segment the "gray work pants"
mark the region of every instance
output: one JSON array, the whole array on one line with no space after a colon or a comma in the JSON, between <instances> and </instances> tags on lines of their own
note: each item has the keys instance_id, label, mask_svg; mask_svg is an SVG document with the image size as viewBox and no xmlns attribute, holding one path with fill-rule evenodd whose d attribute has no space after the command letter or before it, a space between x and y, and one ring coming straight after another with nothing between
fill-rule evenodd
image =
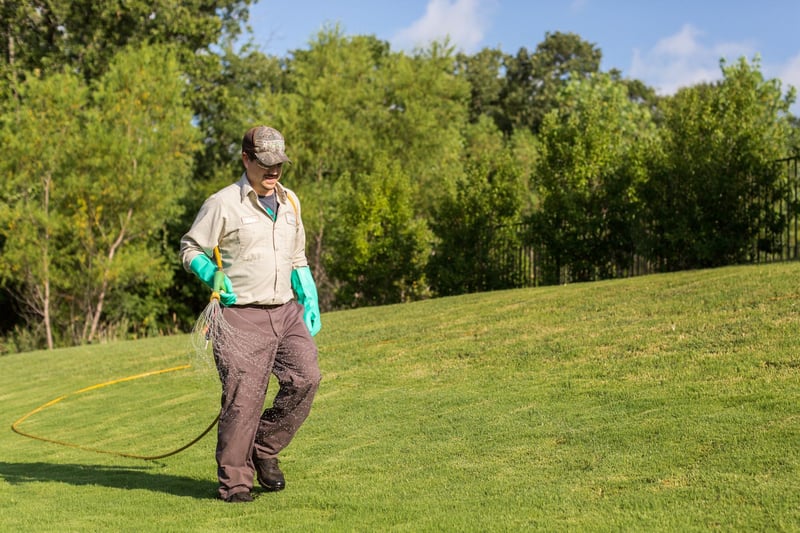
<instances>
[{"instance_id":1,"label":"gray work pants","mask_svg":"<svg viewBox=\"0 0 800 533\"><path fill-rule=\"evenodd\" d=\"M216 453L220 497L224 499L237 492L243 492L252 488L255 474L254 460L276 457L290 442L308 415L321 378L317 357L317 348L303 321L303 306L295 301L273 308L223 308L224 321L237 330L231 341L214 345L214 354L222 386L221 406ZM262 412L271 373L276 376L279 386L273 405Z\"/></svg>"}]
</instances>

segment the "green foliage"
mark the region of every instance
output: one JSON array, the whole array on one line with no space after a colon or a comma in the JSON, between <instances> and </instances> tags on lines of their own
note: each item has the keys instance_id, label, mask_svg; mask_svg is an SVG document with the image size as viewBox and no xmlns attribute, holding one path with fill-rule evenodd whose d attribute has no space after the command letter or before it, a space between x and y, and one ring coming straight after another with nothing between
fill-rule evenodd
<instances>
[{"instance_id":1,"label":"green foliage","mask_svg":"<svg viewBox=\"0 0 800 533\"><path fill-rule=\"evenodd\" d=\"M388 45L373 38L359 37L345 38L336 27L319 33L309 50L296 52L294 59L287 65L287 85L293 89L287 94L267 95L262 108L265 114L254 118L263 122L276 124L284 133L295 157L293 172L297 184L316 183L327 181L334 183L347 172L369 171L373 154L377 148L375 128L389 118L383 98L383 83L388 51Z\"/></svg>"},{"instance_id":2,"label":"green foliage","mask_svg":"<svg viewBox=\"0 0 800 533\"><path fill-rule=\"evenodd\" d=\"M10 156L0 159L1 193L4 206L0 211L0 232L3 260L0 264L0 277L6 287L14 287L23 315L29 324L40 323L42 336L46 346L52 348L59 339L60 328L53 327L59 307L65 302L61 290L69 286L72 276L63 250L71 230L67 213L70 203L65 191L78 160L83 124L80 117L86 106L87 92L80 80L67 72L46 78L31 76L18 88L18 98L5 101L0 128L0 142Z\"/></svg>"},{"instance_id":3,"label":"green foliage","mask_svg":"<svg viewBox=\"0 0 800 533\"><path fill-rule=\"evenodd\" d=\"M486 48L473 55L457 54L457 60L458 74L463 77L469 82L470 88L469 118L471 122L475 122L482 116L490 117L497 123L501 123L503 119L503 112L501 104L501 95L504 88L505 80L502 69L509 58L499 49Z\"/></svg>"},{"instance_id":4,"label":"green foliage","mask_svg":"<svg viewBox=\"0 0 800 533\"><path fill-rule=\"evenodd\" d=\"M187 94L194 114L193 119L203 141L203 149L197 153L195 176L196 187L190 198L193 209L189 210L192 218L196 209L209 194L225 186L241 175L241 139L245 131L258 121L262 94L280 90L284 77L279 60L246 47L236 53L228 44L218 55L203 56L191 68L191 77Z\"/></svg>"},{"instance_id":5,"label":"green foliage","mask_svg":"<svg viewBox=\"0 0 800 533\"><path fill-rule=\"evenodd\" d=\"M723 68L724 79L717 84L696 86L682 90L663 102L662 150L656 161L646 191L649 225L648 254L661 260L667 270L717 266L747 261L755 254L754 244L760 232L766 229L769 242L774 232L781 233L784 227L775 224L773 207L764 200L780 201L790 188L781 185L779 171L774 162L786 155L789 140L788 109L791 101L782 97L780 86L775 80L765 80L759 70L757 61L751 66L743 57L736 64Z\"/></svg>"},{"instance_id":6,"label":"green foliage","mask_svg":"<svg viewBox=\"0 0 800 533\"><path fill-rule=\"evenodd\" d=\"M189 328L204 300L175 258L179 240L204 198L241 175L240 139L247 127L267 122L284 132L292 162L282 179L301 196L309 255L323 308L408 301L422 297L517 286L532 282L524 266L536 256L538 284L626 275L634 259L667 269L729 264L773 248L786 230L786 216L771 203L785 203L791 185L772 163L798 150L797 118L787 113L795 92L781 96L780 85L743 60L724 69L721 84L692 86L673 97L657 97L653 89L614 70L600 74L601 49L572 33L550 32L531 54L524 47L513 57L496 48L458 55L447 41L404 54L373 36L346 36L337 25L326 27L285 59L263 55L252 43L233 49L252 0L168 2L1 1L0 132L7 156L0 164L0 253L0 288L15 307L0 311L0 327L17 346L59 345ZM23 320L30 331L18 333Z\"/></svg>"},{"instance_id":7,"label":"green foliage","mask_svg":"<svg viewBox=\"0 0 800 533\"><path fill-rule=\"evenodd\" d=\"M458 180L453 194L441 202L432 219L432 228L438 240L428 266L429 278L436 294L447 295L510 287L506 275L514 266L500 263L498 256L520 244L509 226L519 220L526 196L523 175L517 167L509 150L504 147L503 137L490 119L485 117L467 130L465 172Z\"/></svg>"},{"instance_id":8,"label":"green foliage","mask_svg":"<svg viewBox=\"0 0 800 533\"><path fill-rule=\"evenodd\" d=\"M302 213L307 235L307 252L320 292L320 304L324 309L333 304L335 290L341 283L331 278L325 270L326 258L333 254L326 240L337 213L331 209L335 185L345 176L373 173L374 158L380 154L375 128L389 118L383 98L384 63L388 60L388 45L374 38L361 37L345 38L336 27L321 31L311 43L309 50L298 50L287 64L279 85L261 93L249 123L271 124L284 134L292 164L285 171L283 182L299 194L302 204Z\"/></svg>"},{"instance_id":9,"label":"green foliage","mask_svg":"<svg viewBox=\"0 0 800 533\"><path fill-rule=\"evenodd\" d=\"M561 95L560 106L545 116L540 135L540 163L537 169L536 182L540 189L541 206L533 218L540 241L554 259L553 270L544 275L552 282L613 277L620 270L628 267L634 255L637 214L640 208L638 189L646 179L645 154L652 144L655 134L655 128L646 109L629 99L625 86L606 75L598 74L586 79L576 79L569 83Z\"/></svg>"},{"instance_id":10,"label":"green foliage","mask_svg":"<svg viewBox=\"0 0 800 533\"><path fill-rule=\"evenodd\" d=\"M191 114L184 101L184 88L175 56L160 47L134 48L118 55L107 73L94 87L94 106L87 115L84 148L88 148L81 167L81 178L70 191L74 209L71 214L79 246L75 254L75 269L84 273L83 295L89 297L92 323L86 335L90 341L97 332L107 296L115 292L129 290L133 285L150 287L149 291L164 291L172 279L164 271L167 263L163 257L152 256L167 221L181 214L180 202L192 173L193 152L197 149L197 132L190 124ZM146 322L155 319L152 310L146 316L134 315L133 320Z\"/></svg>"},{"instance_id":11,"label":"green foliage","mask_svg":"<svg viewBox=\"0 0 800 533\"><path fill-rule=\"evenodd\" d=\"M538 133L545 115L558 105L559 93L569 81L587 77L598 72L602 56L600 49L572 33L549 32L533 53L522 47L515 56L508 56L505 63L506 83L500 96L504 113L502 120L498 124L504 132L508 133L516 129L529 128L533 133Z\"/></svg>"},{"instance_id":12,"label":"green foliage","mask_svg":"<svg viewBox=\"0 0 800 533\"><path fill-rule=\"evenodd\" d=\"M434 43L429 49L419 51L413 58L402 54L395 54L386 78L389 89L385 99L391 114L388 122L381 124L380 137L383 149L389 154L400 160L406 173L413 177L419 188L425 190L425 194L420 196L416 205L417 213L424 216L432 210L439 200L452 193L455 181L463 172L463 159L464 133L468 119L469 83L454 73L455 59L451 48Z\"/></svg>"},{"instance_id":13,"label":"green foliage","mask_svg":"<svg viewBox=\"0 0 800 533\"><path fill-rule=\"evenodd\" d=\"M342 305L403 301L425 295L423 252L430 244L421 244L432 208L451 191L461 168L463 126L467 123L466 107L468 84L453 74L453 52L437 44L412 56L389 52L388 45L371 37L344 38L336 26L320 32L307 50L297 51L286 67L285 90L265 91L257 108L265 112L253 120L275 125L284 133L293 162L283 181L300 194L309 244L308 254L321 289L321 303L325 305ZM409 226L403 230L383 228L388 233L406 231L411 241L399 253L409 264L391 266L391 272L380 270L381 261L372 261L373 274L363 272L369 255L382 256L389 252L376 250L358 252L355 264L352 258L354 243L375 240L373 224L395 226L401 222ZM339 209L353 197L364 196L369 204L381 206L384 198L396 198L400 203L391 211L352 213L353 225L343 224ZM378 278L390 272L401 277L379 281L388 293L376 295ZM397 197L398 173L407 187L403 198ZM369 277L372 287L363 288L361 275ZM393 240L385 246L389 250L399 245ZM344 179L356 182L341 184Z\"/></svg>"},{"instance_id":14,"label":"green foliage","mask_svg":"<svg viewBox=\"0 0 800 533\"><path fill-rule=\"evenodd\" d=\"M795 117L793 116L788 118L791 125L791 131L790 136L788 153L794 155L800 155L800 117Z\"/></svg>"},{"instance_id":15,"label":"green foliage","mask_svg":"<svg viewBox=\"0 0 800 533\"><path fill-rule=\"evenodd\" d=\"M2 25L0 29L0 51L6 60L2 68L9 73L39 70L51 72L60 71L65 64L88 80L96 79L105 71L118 51L127 46L139 46L145 44L171 44L183 50L185 59L226 37L234 37L241 32L240 23L247 18L246 8L253 0L185 0L178 2L167 0L129 0L121 2L86 0L4 0L0 5Z\"/></svg>"},{"instance_id":16,"label":"green foliage","mask_svg":"<svg viewBox=\"0 0 800 533\"><path fill-rule=\"evenodd\" d=\"M466 105L469 86L464 80L453 74L453 51L437 44L410 57L401 53L390 53L387 44L372 37L343 37L337 27L319 33L307 51L296 51L293 59L288 62L285 86L289 88L285 94L266 94L260 108L265 110L264 115L255 119L276 124L284 132L296 156L295 179L300 183L318 184L323 181L337 181L344 173L370 172L381 154L391 154L399 160L403 169L423 187L435 184L440 191L460 169L460 147L462 130L467 118ZM431 204L421 204L418 209L424 212Z\"/></svg>"},{"instance_id":17,"label":"green foliage","mask_svg":"<svg viewBox=\"0 0 800 533\"><path fill-rule=\"evenodd\" d=\"M196 131L190 124L191 115L183 100L184 88L175 56L164 48L142 47L117 55L108 72L89 89L71 73L42 77L26 76L17 99L8 101L2 133L6 146L13 147L17 156L0 163L7 178L3 196L9 207L2 211L4 278L18 285L29 316L44 322L47 346L94 340L104 329L129 320L134 331L154 332L156 318L167 312L167 303L154 296L171 284L170 270L159 244L166 222L180 214L180 202L191 174Z\"/></svg>"},{"instance_id":18,"label":"green foliage","mask_svg":"<svg viewBox=\"0 0 800 533\"><path fill-rule=\"evenodd\" d=\"M403 172L398 162L383 161L376 168L374 174L346 176L337 182L331 208L336 214L336 224L331 227L329 245L336 253L336 257L328 257L327 272L342 283L336 295L335 306L353 306L376 305L412 301L428 295L425 268L430 251L431 234L424 219L417 217L414 212L414 198L411 178Z\"/></svg>"}]
</instances>

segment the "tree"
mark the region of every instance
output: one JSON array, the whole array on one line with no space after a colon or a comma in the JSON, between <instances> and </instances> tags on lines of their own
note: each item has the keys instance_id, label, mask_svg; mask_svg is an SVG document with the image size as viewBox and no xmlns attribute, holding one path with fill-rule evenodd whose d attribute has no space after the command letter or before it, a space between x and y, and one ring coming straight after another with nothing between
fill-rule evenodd
<instances>
[{"instance_id":1,"label":"tree","mask_svg":"<svg viewBox=\"0 0 800 533\"><path fill-rule=\"evenodd\" d=\"M497 123L502 123L501 95L505 82L503 72L504 66L510 59L499 49L486 48L471 56L462 53L457 55L457 73L468 81L470 85L470 94L469 117L470 122L477 122L480 117L485 115L491 118Z\"/></svg>"},{"instance_id":2,"label":"tree","mask_svg":"<svg viewBox=\"0 0 800 533\"><path fill-rule=\"evenodd\" d=\"M331 208L337 215L337 223L331 226L330 249L336 251L336 256L328 256L327 271L340 282L334 306L349 306L377 305L412 301L429 294L425 273L432 237L425 220L414 214L414 191L411 178L403 172L399 163L382 156L376 164L374 173L348 176L337 182Z\"/></svg>"},{"instance_id":3,"label":"tree","mask_svg":"<svg viewBox=\"0 0 800 533\"><path fill-rule=\"evenodd\" d=\"M92 0L0 0L0 13L4 24L0 28L0 50L5 61L6 72L42 71L57 73L65 64L88 81L99 77L106 69L117 51L125 47L146 44L170 44L178 49L184 63L192 56L201 56L203 52L226 36L234 38L241 32L241 24L247 20L247 8L253 0L186 0L179 2L164 0L128 0L124 2L100 2Z\"/></svg>"},{"instance_id":4,"label":"tree","mask_svg":"<svg viewBox=\"0 0 800 533\"><path fill-rule=\"evenodd\" d=\"M193 209L189 210L191 217L208 194L226 185L241 175L240 142L244 132L259 121L258 113L262 93L282 91L285 77L280 60L252 49L247 45L239 51L234 51L230 45L225 45L217 55L208 57L202 69L198 68L191 77L187 92L194 114L194 121L203 139L203 150L198 152L195 177L196 189L190 197Z\"/></svg>"},{"instance_id":5,"label":"tree","mask_svg":"<svg viewBox=\"0 0 800 533\"><path fill-rule=\"evenodd\" d=\"M18 149L0 167L8 179L2 195L9 207L0 212L2 221L4 280L20 286L20 300L44 325L46 344L92 342L105 331L120 329L143 333L155 327L156 316L166 311L167 303L160 294L171 284L170 270L163 245L165 222L180 214L180 203L193 170L192 163L197 137L184 98L184 82L174 53L166 48L143 47L127 50L116 57L105 75L88 89L73 73L41 77L26 74L17 100L5 101L2 134L5 145ZM54 331L59 331L63 338L55 338Z\"/></svg>"},{"instance_id":6,"label":"tree","mask_svg":"<svg viewBox=\"0 0 800 533\"><path fill-rule=\"evenodd\" d=\"M413 211L409 221L428 218L434 205L454 188L455 178L461 171L462 130L467 120L468 84L454 74L453 51L438 43L411 56L400 53L390 53L388 44L373 37L343 37L337 27L319 32L309 50L295 51L294 59L286 63L285 91L265 91L257 109L265 110L258 120L275 125L284 133L294 162L284 178L287 184L298 191L304 204L303 213L308 233L309 255L320 290L321 305L333 305L333 294L358 294L360 288L343 286L354 282L346 263L351 261L349 244L358 240L358 235L347 238L337 232L336 239L329 239L333 231L340 231L341 219L333 206L348 196L347 187L338 185L341 180L367 180L353 184L352 194L387 195L391 192L374 189L379 182L391 188L395 180L389 176L379 179L379 172L396 172L396 168L387 166L383 161L396 160L402 173L409 177ZM333 268L343 279L334 278L327 268ZM365 190L367 181L373 189Z\"/></svg>"},{"instance_id":7,"label":"tree","mask_svg":"<svg viewBox=\"0 0 800 533\"><path fill-rule=\"evenodd\" d=\"M376 124L388 120L388 111L383 96L384 63L388 57L388 44L373 37L345 38L337 27L323 29L311 42L309 50L295 50L293 59L284 64L284 75L280 83L262 92L250 118L253 123L272 124L284 134L292 164L285 169L284 182L298 193L303 203L303 217L307 233L308 255L320 293L320 306L331 308L339 281L330 278L326 270L331 254L327 241L328 223L336 214L330 211L336 183L351 176L371 173L374 159L380 152L375 134Z\"/></svg>"},{"instance_id":8,"label":"tree","mask_svg":"<svg viewBox=\"0 0 800 533\"><path fill-rule=\"evenodd\" d=\"M76 308L86 317L79 339L91 342L96 338L107 301L117 301L117 322L130 312L128 295L133 299L137 294L150 300L134 317L145 325L157 315L153 306L166 304L157 295L169 286L171 279L169 268L159 244L166 222L180 214L182 199L193 171L192 161L197 145L197 130L191 125L191 111L186 103L180 66L173 51L161 47L138 47L126 50L115 58L109 70L93 87L93 107L87 115L84 146L90 150L83 157L77 178L68 191L73 209L70 214L79 247L75 252L76 271L82 272Z\"/></svg>"},{"instance_id":9,"label":"tree","mask_svg":"<svg viewBox=\"0 0 800 533\"><path fill-rule=\"evenodd\" d=\"M793 155L800 156L800 117L793 116L789 118L791 126L791 138L789 142L789 147L787 153Z\"/></svg>"},{"instance_id":10,"label":"tree","mask_svg":"<svg viewBox=\"0 0 800 533\"><path fill-rule=\"evenodd\" d=\"M544 116L557 105L559 92L571 80L587 77L599 71L602 55L600 49L573 33L547 32L544 40L537 47L534 53L529 53L525 47L521 48L515 56L508 56L505 64L506 84L500 96L504 112L502 121L498 124L503 131L508 134L514 129L527 128L538 134Z\"/></svg>"},{"instance_id":11,"label":"tree","mask_svg":"<svg viewBox=\"0 0 800 533\"><path fill-rule=\"evenodd\" d=\"M429 48L417 50L413 56L394 54L386 72L386 88L385 101L390 112L388 121L379 124L378 135L382 150L401 161L403 170L412 177L419 192L415 201L415 213L427 218L442 199L448 197L456 186L456 181L463 173L464 132L468 122L469 84L455 72L454 50L446 43L432 43Z\"/></svg>"},{"instance_id":12,"label":"tree","mask_svg":"<svg viewBox=\"0 0 800 533\"><path fill-rule=\"evenodd\" d=\"M60 248L67 236L68 226L63 211L66 202L63 187L67 175L74 171L83 125L80 118L87 101L87 89L76 76L66 73L47 77L28 76L18 88L18 99L6 100L0 130L0 142L5 148L7 156L0 160L0 173L3 185L1 197L5 205L0 211L0 234L3 260L0 264L0 277L4 285L12 289L29 327L43 330L46 348L52 349L56 344L54 322L58 307L63 303L61 291L69 282Z\"/></svg>"},{"instance_id":13,"label":"tree","mask_svg":"<svg viewBox=\"0 0 800 533\"><path fill-rule=\"evenodd\" d=\"M700 85L684 89L662 102L663 120L662 129L663 156L655 163L646 190L649 255L660 258L666 270L719 266L746 261L753 256L760 231L766 228L770 234L783 232L770 205L764 205L768 198L777 203L788 190L780 182L780 175L773 161L785 157L790 137L789 112L793 94L782 97L780 81L763 79L757 58L752 65L743 58L729 67L722 62L723 81Z\"/></svg>"},{"instance_id":14,"label":"tree","mask_svg":"<svg viewBox=\"0 0 800 533\"><path fill-rule=\"evenodd\" d=\"M159 43L171 45L182 67L183 87L193 110L193 121L203 138L203 150L195 152L197 170L191 194L182 200L186 212L194 213L203 197L235 174L237 151L231 152L232 140L241 135L260 83L271 82L280 71L277 60L254 52L248 45L235 55L231 50L231 44L244 31L251 31L246 25L251 0L190 0L182 2L131 0L123 2L92 2L85 0L22 0L16 1L0 0L0 99L18 99L20 86L28 76L45 75L61 72L64 66L87 82L99 79L108 69L114 55L125 47ZM178 285L170 296L179 308L188 309L197 302ZM184 231L191 221L181 216L168 221L170 232ZM176 264L173 274L185 281L185 272ZM177 248L177 242L167 244Z\"/></svg>"},{"instance_id":15,"label":"tree","mask_svg":"<svg viewBox=\"0 0 800 533\"><path fill-rule=\"evenodd\" d=\"M540 158L537 173L542 204L533 219L548 252L555 260L555 270L549 273L550 282L569 280L588 280L613 276L630 265L635 251L635 224L639 208L639 187L647 179L646 154L655 137L655 129L647 109L629 99L625 85L615 81L607 74L597 74L589 78L572 80L560 94L559 106L544 117L540 135Z\"/></svg>"},{"instance_id":16,"label":"tree","mask_svg":"<svg viewBox=\"0 0 800 533\"><path fill-rule=\"evenodd\" d=\"M484 116L466 130L465 169L463 175L459 177L451 195L442 200L430 219L431 226L436 236L436 243L428 267L428 275L432 288L437 295L450 295L514 287L513 275L510 281L505 270L512 265L502 264L498 257L504 249L521 245L513 231L512 224L520 222L526 199L525 175L520 169L512 149L506 146L502 134L488 117Z\"/></svg>"},{"instance_id":17,"label":"tree","mask_svg":"<svg viewBox=\"0 0 800 533\"><path fill-rule=\"evenodd\" d=\"M5 61L0 62L0 76L9 80L8 91L12 96L26 72L60 72L65 65L88 82L103 76L115 54L128 46L165 44L172 47L188 81L185 88L195 115L194 120L204 137L204 150L197 154L198 197L231 176L230 140L240 135L245 111L253 107L254 93L274 79L279 71L277 60L252 51L252 44L245 45L238 55L233 53L231 44L247 28L248 8L254 0L187 0L182 2L133 0L122 2L100 2L85 0L0 0L0 50Z\"/></svg>"},{"instance_id":18,"label":"tree","mask_svg":"<svg viewBox=\"0 0 800 533\"><path fill-rule=\"evenodd\" d=\"M653 116L653 117L658 122L658 105L660 98L656 93L655 89L647 85L640 80L634 79L623 78L620 71L616 69L611 69L608 74L614 82L619 82L626 86L629 99L638 104L646 106Z\"/></svg>"}]
</instances>

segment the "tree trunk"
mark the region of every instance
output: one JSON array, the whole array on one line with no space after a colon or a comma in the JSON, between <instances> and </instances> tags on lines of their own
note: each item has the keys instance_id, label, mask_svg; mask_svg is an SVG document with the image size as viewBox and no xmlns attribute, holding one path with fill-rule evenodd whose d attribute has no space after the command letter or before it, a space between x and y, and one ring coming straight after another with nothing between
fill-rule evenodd
<instances>
[{"instance_id":1,"label":"tree trunk","mask_svg":"<svg viewBox=\"0 0 800 533\"><path fill-rule=\"evenodd\" d=\"M116 239L109 249L107 260L100 291L98 295L97 304L93 315L91 327L87 340L90 344L95 338L99 325L100 318L103 310L105 297L107 293L109 281L108 282L110 268L117 250L121 246L125 239L127 226L132 217L133 210L131 207L127 213L126 219L121 226L120 231Z\"/></svg>"},{"instance_id":2,"label":"tree trunk","mask_svg":"<svg viewBox=\"0 0 800 533\"><path fill-rule=\"evenodd\" d=\"M50 272L49 267L50 263L49 248L51 233L49 223L49 212L50 188L52 181L52 177L48 176L45 178L44 189L45 232L43 247L43 278L44 292L42 305L43 307L43 319L45 327L47 347L50 351L54 348L50 310L51 303L50 298Z\"/></svg>"}]
</instances>

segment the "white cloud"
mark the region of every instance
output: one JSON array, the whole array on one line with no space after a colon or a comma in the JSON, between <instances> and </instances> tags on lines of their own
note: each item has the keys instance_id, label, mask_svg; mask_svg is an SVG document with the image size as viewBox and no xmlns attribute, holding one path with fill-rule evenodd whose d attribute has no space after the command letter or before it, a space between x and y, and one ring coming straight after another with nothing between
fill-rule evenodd
<instances>
[{"instance_id":1,"label":"white cloud","mask_svg":"<svg viewBox=\"0 0 800 533\"><path fill-rule=\"evenodd\" d=\"M789 90L789 86L795 87L795 101L790 110L793 115L800 117L800 51L795 56L790 58L785 64L775 67L765 67L763 70L765 77L776 77L781 80L784 95Z\"/></svg>"},{"instance_id":2,"label":"white cloud","mask_svg":"<svg viewBox=\"0 0 800 533\"><path fill-rule=\"evenodd\" d=\"M496 0L429 0L425 14L410 26L397 32L391 41L393 46L403 49L409 49L415 47L425 47L433 41L442 41L448 37L450 43L465 52L470 53L477 51L491 22L488 12L496 5Z\"/></svg>"},{"instance_id":3,"label":"white cloud","mask_svg":"<svg viewBox=\"0 0 800 533\"><path fill-rule=\"evenodd\" d=\"M658 41L652 49L645 52L635 49L630 72L631 77L640 79L657 90L661 94L674 94L679 88L721 79L722 75L719 63L722 57L730 63L743 56L750 59L754 52L754 46L749 42L726 42L707 45L701 40L706 34L687 23L675 34Z\"/></svg>"},{"instance_id":4,"label":"white cloud","mask_svg":"<svg viewBox=\"0 0 800 533\"><path fill-rule=\"evenodd\" d=\"M583 12L588 5L588 0L572 0L571 5L570 3L569 9L571 13L579 13Z\"/></svg>"},{"instance_id":5,"label":"white cloud","mask_svg":"<svg viewBox=\"0 0 800 533\"><path fill-rule=\"evenodd\" d=\"M791 58L789 60L786 64L779 68L777 77L781 79L784 85L792 85L800 92L800 51L798 54Z\"/></svg>"},{"instance_id":6,"label":"white cloud","mask_svg":"<svg viewBox=\"0 0 800 533\"><path fill-rule=\"evenodd\" d=\"M653 54L658 56L673 57L684 57L693 55L701 51L696 39L702 36L702 32L695 28L691 25L687 24L676 34L663 39L658 42L654 48Z\"/></svg>"}]
</instances>

